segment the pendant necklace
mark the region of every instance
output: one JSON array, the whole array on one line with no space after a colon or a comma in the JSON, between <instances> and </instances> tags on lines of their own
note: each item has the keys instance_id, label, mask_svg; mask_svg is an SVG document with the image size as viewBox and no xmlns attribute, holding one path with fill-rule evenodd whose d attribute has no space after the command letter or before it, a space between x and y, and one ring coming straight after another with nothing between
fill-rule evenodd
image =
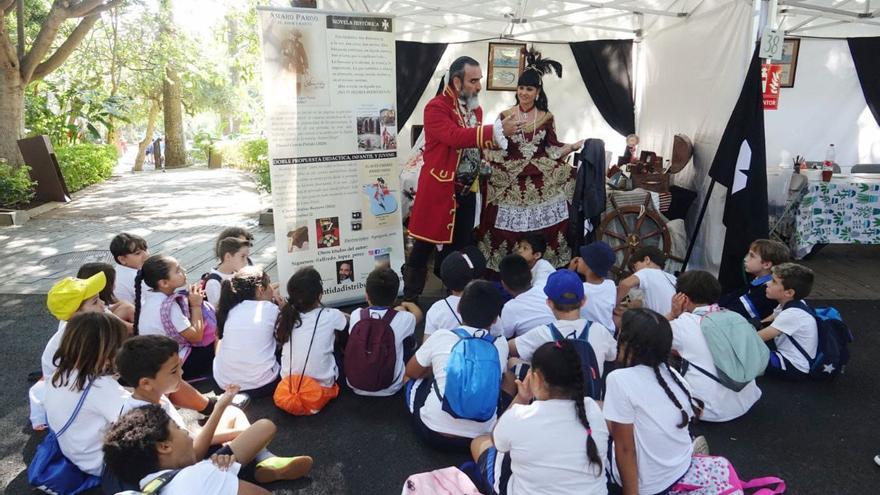
<instances>
[{"instance_id":1,"label":"pendant necklace","mask_svg":"<svg viewBox=\"0 0 880 495\"><path fill-rule=\"evenodd\" d=\"M534 104L530 110L535 110L534 116L532 120L532 127L531 134L529 137L529 141L533 138L535 131L535 126L537 118L537 111ZM528 115L528 111L523 111L522 106L518 105L518 109L520 113L520 119L521 123L527 123ZM524 141L525 139L525 133L524 129L525 125L520 127L520 134Z\"/></svg>"}]
</instances>

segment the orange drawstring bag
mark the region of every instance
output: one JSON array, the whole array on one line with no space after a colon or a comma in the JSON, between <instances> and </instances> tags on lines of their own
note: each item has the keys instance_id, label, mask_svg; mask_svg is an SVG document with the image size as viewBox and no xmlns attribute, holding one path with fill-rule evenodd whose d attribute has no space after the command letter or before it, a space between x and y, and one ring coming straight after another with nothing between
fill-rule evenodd
<instances>
[{"instance_id":1,"label":"orange drawstring bag","mask_svg":"<svg viewBox=\"0 0 880 495\"><path fill-rule=\"evenodd\" d=\"M279 382L273 395L273 400L277 407L291 414L299 416L317 414L331 400L337 397L339 392L339 385L334 383L332 387L322 387L317 380L304 374L307 366L308 360L317 328L323 308L322 307L317 317L304 363L302 373L298 374L291 374L285 377ZM292 340L292 333L289 341L290 349L289 355L290 359L289 369L292 369L292 359L293 353Z\"/></svg>"}]
</instances>

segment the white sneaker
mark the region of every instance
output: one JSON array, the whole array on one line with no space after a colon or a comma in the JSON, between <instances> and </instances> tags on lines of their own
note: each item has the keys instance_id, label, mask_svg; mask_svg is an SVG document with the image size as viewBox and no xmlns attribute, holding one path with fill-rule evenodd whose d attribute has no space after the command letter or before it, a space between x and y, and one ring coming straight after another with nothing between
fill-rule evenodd
<instances>
[{"instance_id":1,"label":"white sneaker","mask_svg":"<svg viewBox=\"0 0 880 495\"><path fill-rule=\"evenodd\" d=\"M693 455L709 455L710 452L708 443L705 437L701 435L697 437L693 440ZM875 461L877 460L875 457Z\"/></svg>"},{"instance_id":2,"label":"white sneaker","mask_svg":"<svg viewBox=\"0 0 880 495\"><path fill-rule=\"evenodd\" d=\"M880 455L875 455L874 459L875 465L876 463L879 467L880 465Z\"/></svg>"}]
</instances>

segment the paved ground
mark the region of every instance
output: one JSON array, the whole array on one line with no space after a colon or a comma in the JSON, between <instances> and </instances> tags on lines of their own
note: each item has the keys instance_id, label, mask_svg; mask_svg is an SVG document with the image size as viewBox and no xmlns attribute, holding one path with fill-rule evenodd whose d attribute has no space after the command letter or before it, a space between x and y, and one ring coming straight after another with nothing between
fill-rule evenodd
<instances>
[{"instance_id":1,"label":"paved ground","mask_svg":"<svg viewBox=\"0 0 880 495\"><path fill-rule=\"evenodd\" d=\"M84 192L72 203L33 220L22 227L0 229L0 247L5 257L0 269L0 341L5 342L0 357L7 371L0 374L0 485L9 494L29 493L25 469L41 436L31 434L27 421L27 373L37 369L40 352L56 325L45 308L45 292L58 277L73 274L84 259L69 254L86 252L102 258L114 233L126 230L145 236L153 252L165 251L179 258L194 280L214 262L210 253L215 234L226 225L247 225L257 234L254 260L271 267L275 257L272 230L256 227L256 216L262 205L248 176L232 170L194 169L124 175ZM856 334L850 371L835 384L788 384L761 380L764 397L746 417L728 424L698 426L708 437L714 452L731 458L743 478L775 474L787 480L790 494L874 494L880 484L880 470L870 460L880 449L878 441L880 389L876 377L880 375L880 334L875 323L880 319L880 298L871 285L878 269L878 247L831 247L821 251L806 262L819 274L816 298L833 298ZM282 454L307 453L316 458L316 468L309 479L272 486L276 494L397 494L408 474L464 462L467 456L433 452L420 444L414 437L400 396L383 399L363 399L345 391L317 417L294 418L276 409L268 398L249 408L250 418L269 417L281 427L272 449Z\"/></svg>"}]
</instances>

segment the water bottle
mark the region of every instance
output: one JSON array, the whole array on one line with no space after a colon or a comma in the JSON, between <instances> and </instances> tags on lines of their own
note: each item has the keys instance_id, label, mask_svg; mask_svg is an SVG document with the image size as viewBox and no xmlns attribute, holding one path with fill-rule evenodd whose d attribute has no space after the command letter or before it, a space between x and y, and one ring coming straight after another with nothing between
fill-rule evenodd
<instances>
[{"instance_id":1,"label":"water bottle","mask_svg":"<svg viewBox=\"0 0 880 495\"><path fill-rule=\"evenodd\" d=\"M827 149L825 159L823 163L822 172L822 182L830 182L833 174L833 169L835 161L835 151L834 144L830 144Z\"/></svg>"}]
</instances>

